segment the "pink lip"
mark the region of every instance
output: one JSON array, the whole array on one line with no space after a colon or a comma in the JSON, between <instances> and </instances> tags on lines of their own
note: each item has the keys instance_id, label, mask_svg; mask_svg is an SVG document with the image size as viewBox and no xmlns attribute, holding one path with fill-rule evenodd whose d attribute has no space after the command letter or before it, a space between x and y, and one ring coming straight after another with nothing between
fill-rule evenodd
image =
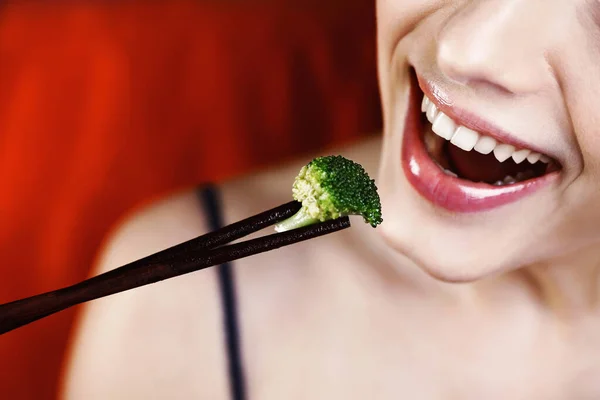
<instances>
[{"instance_id":1,"label":"pink lip","mask_svg":"<svg viewBox=\"0 0 600 400\"><path fill-rule=\"evenodd\" d=\"M432 160L426 150L421 136L423 131L420 106L422 95L415 77L412 82L409 105L403 138L401 161L404 172L411 185L424 197L434 204L450 211L463 213L487 211L518 200L556 181L559 176L558 172L547 174L539 178L505 186L496 186L480 183L475 183L446 175Z\"/></svg>"}]
</instances>

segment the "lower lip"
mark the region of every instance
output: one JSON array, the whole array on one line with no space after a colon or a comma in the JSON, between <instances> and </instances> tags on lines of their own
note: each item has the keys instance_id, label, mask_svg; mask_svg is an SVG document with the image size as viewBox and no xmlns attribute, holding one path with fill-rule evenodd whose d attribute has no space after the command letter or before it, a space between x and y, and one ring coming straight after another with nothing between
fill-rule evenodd
<instances>
[{"instance_id":1,"label":"lower lip","mask_svg":"<svg viewBox=\"0 0 600 400\"><path fill-rule=\"evenodd\" d=\"M558 177L558 172L547 174L539 178L505 186L497 186L467 181L447 175L436 165L427 152L422 138L423 126L422 127L420 105L423 95L418 86L415 76L411 85L410 100L406 120L402 146L402 167L409 182L420 194L432 203L449 211L463 213L487 211L516 201L554 182Z\"/></svg>"}]
</instances>

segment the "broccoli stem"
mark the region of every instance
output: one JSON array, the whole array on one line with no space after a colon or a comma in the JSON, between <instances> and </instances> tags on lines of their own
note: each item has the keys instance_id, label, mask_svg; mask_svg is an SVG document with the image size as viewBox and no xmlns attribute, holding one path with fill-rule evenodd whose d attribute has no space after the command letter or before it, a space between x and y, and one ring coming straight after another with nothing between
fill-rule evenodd
<instances>
[{"instance_id":1,"label":"broccoli stem","mask_svg":"<svg viewBox=\"0 0 600 400\"><path fill-rule=\"evenodd\" d=\"M275 231L282 232L314 224L319 222L319 220L310 216L307 212L305 207L302 207L297 213L290 217L282 221L275 225Z\"/></svg>"}]
</instances>

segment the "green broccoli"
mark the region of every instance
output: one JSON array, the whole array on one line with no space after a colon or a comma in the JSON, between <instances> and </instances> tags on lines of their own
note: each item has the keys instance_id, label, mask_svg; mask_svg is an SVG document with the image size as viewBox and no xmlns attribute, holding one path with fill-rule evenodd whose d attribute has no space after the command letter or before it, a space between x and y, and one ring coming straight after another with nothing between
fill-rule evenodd
<instances>
[{"instance_id":1,"label":"green broccoli","mask_svg":"<svg viewBox=\"0 0 600 400\"><path fill-rule=\"evenodd\" d=\"M375 183L369 176L361 165L341 156L327 156L314 159L301 169L293 185L293 198L302 203L301 209L293 216L277 224L274 230L281 232L336 218L347 215L361 215L373 228L382 222L380 200Z\"/></svg>"}]
</instances>

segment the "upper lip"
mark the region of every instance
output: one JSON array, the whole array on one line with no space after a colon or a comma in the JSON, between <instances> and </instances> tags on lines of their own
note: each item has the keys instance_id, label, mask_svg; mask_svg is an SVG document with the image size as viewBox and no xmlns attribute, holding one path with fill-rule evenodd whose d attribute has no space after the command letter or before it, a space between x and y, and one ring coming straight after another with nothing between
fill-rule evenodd
<instances>
[{"instance_id":1,"label":"upper lip","mask_svg":"<svg viewBox=\"0 0 600 400\"><path fill-rule=\"evenodd\" d=\"M542 149L535 145L526 142L505 131L499 127L468 111L450 104L448 100L449 96L432 83L417 75L418 83L420 88L423 92L435 105L438 109L460 125L478 132L482 134L493 138L500 142L511 145L518 149L526 149L543 154L555 160L556 158L549 154L546 150Z\"/></svg>"}]
</instances>

